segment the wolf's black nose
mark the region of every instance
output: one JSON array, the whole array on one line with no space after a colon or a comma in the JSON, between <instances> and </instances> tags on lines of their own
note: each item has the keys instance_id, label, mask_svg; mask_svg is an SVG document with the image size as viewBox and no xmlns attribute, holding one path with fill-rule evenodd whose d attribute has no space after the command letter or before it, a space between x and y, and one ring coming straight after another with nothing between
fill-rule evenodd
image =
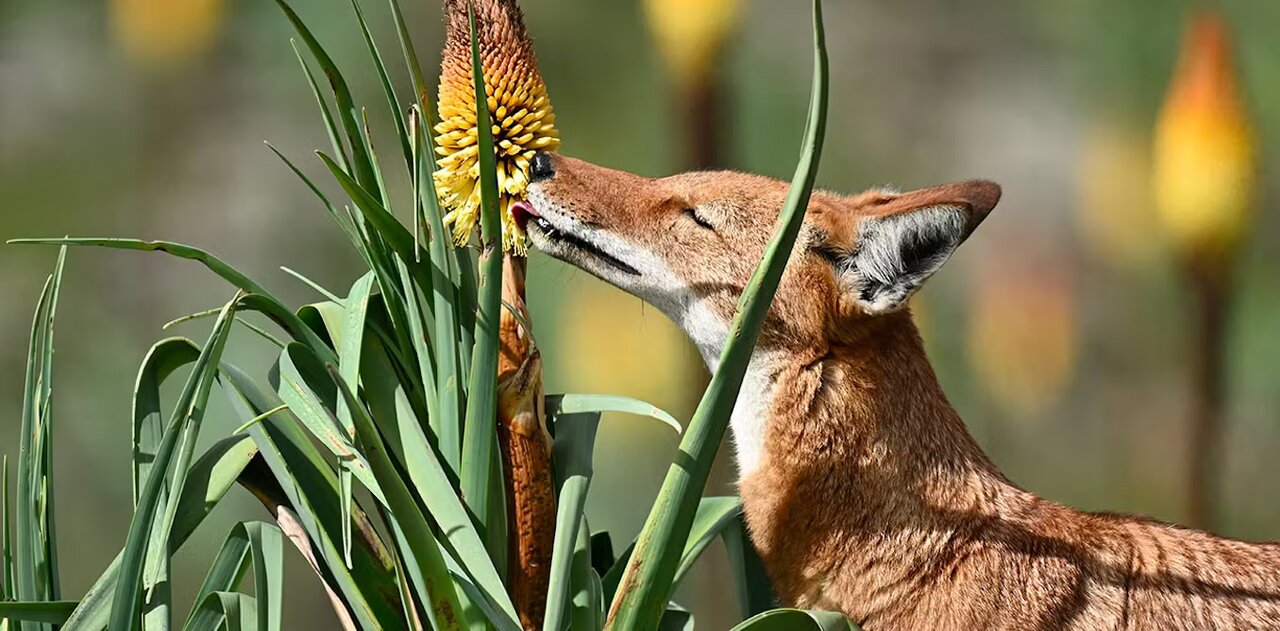
<instances>
[{"instance_id":1,"label":"wolf's black nose","mask_svg":"<svg viewBox=\"0 0 1280 631\"><path fill-rule=\"evenodd\" d=\"M530 170L531 178L534 182L548 178L554 175L554 167L552 158L550 154L543 151L538 151L533 157Z\"/></svg>"}]
</instances>

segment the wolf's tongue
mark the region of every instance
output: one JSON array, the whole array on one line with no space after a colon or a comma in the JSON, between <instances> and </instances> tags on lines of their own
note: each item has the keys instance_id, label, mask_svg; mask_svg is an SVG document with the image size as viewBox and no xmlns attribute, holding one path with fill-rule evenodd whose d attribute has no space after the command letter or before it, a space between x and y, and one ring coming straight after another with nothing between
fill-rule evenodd
<instances>
[{"instance_id":1,"label":"wolf's tongue","mask_svg":"<svg viewBox=\"0 0 1280 631\"><path fill-rule=\"evenodd\" d=\"M527 223L530 217L538 216L538 214L531 204L523 200L512 202L509 208L516 225L523 231L527 230Z\"/></svg>"}]
</instances>

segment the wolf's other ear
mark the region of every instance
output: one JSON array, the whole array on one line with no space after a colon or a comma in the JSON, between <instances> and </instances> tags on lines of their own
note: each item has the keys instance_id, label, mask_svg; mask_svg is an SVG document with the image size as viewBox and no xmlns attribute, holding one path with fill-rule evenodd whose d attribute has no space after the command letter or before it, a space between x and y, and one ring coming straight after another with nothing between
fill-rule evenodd
<instances>
[{"instance_id":1,"label":"wolf's other ear","mask_svg":"<svg viewBox=\"0 0 1280 631\"><path fill-rule=\"evenodd\" d=\"M852 250L835 258L839 279L863 312L875 315L897 310L935 272L942 266L999 201L1001 191L998 185L987 181L969 181L898 194L874 193L853 198Z\"/></svg>"}]
</instances>

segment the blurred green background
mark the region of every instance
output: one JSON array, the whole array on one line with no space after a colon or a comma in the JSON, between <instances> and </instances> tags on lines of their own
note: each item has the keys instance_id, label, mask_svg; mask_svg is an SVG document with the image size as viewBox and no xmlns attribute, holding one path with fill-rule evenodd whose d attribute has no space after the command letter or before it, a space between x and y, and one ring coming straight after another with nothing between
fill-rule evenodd
<instances>
[{"instance_id":1,"label":"blurred green background","mask_svg":"<svg viewBox=\"0 0 1280 631\"><path fill-rule=\"evenodd\" d=\"M1182 519L1192 303L1155 221L1150 188L1151 130L1177 56L1188 3L1155 1L831 0L826 8L832 72L831 117L820 185L848 193L884 183L908 189L971 176L995 179L1006 193L996 213L916 299L916 313L943 385L981 444L1013 480L1048 498L1085 508ZM266 139L301 161L328 142L289 44L290 27L268 0L0 1L0 237L81 235L160 238L205 246L299 305L317 297L277 267L288 265L335 289L348 286L361 265L308 192L260 143ZM232 291L198 267L158 256L88 250L71 252L57 328L54 401L57 514L64 593L80 595L119 550L129 519L129 406L136 367L169 318L222 304ZM1227 459L1221 475L1219 531L1242 538L1280 539L1280 314L1280 208L1280 89L1280 3L1269 0L1221 1L1234 33L1239 73L1260 142L1262 191L1257 220L1240 256L1237 303L1229 326ZM651 176L680 171L686 154L679 100L636 0L526 0L523 4L562 131L564 153ZM547 365L547 391L608 392L640 397L688 419L706 377L695 352L658 311L537 253L530 264L530 300ZM745 1L723 57L723 161L734 168L789 178L797 155L811 73L809 17L805 3ZM620 547L638 530L679 438L658 423L615 416L602 425L590 509L593 529L611 529ZM31 314L54 251L0 247L0 452L16 456L21 383ZM296 7L344 68L360 100L377 104L382 97L345 1L298 0ZM677 598L698 613L700 628L727 629L736 610L715 549ZM188 546L176 576L179 594L194 590L230 523L266 515L243 491ZM284 605L288 627L334 624L317 583L295 554L285 571L295 593ZM435 1L403 2L426 68L436 65L442 27ZM270 351L252 336L242 336L229 350L238 364L265 368ZM396 46L383 2L365 2L386 51ZM731 450L726 448L708 494L734 493ZM217 399L205 435L225 434L237 425ZM188 324L174 333L202 337L202 324Z\"/></svg>"}]
</instances>

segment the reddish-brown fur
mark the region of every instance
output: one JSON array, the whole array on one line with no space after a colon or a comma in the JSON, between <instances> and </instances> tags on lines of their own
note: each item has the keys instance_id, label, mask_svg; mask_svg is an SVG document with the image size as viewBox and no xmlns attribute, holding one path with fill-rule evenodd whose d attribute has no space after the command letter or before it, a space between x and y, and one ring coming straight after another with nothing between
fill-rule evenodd
<instances>
[{"instance_id":1,"label":"reddish-brown fur","mask_svg":"<svg viewBox=\"0 0 1280 631\"><path fill-rule=\"evenodd\" d=\"M768 354L767 374L775 389L765 420L765 445L759 465L739 482L747 521L782 603L841 611L870 631L887 629L1280 629L1280 544L1235 541L1142 518L1081 512L1037 497L1008 481L979 448L942 392L906 309L872 316L863 311L837 277L828 253L854 251L861 219L940 205L965 207L971 231L998 199L999 189L987 183L966 183L902 194L873 191L850 197L817 192L760 339L757 354ZM556 156L555 174L534 185L531 198L538 213L552 206L586 225L639 245L663 261L718 316L727 321L775 226L788 185L768 178L729 172L688 174L653 180ZM716 229L699 230L685 210L695 207ZM555 255L592 270L582 255L554 250Z\"/></svg>"}]
</instances>

